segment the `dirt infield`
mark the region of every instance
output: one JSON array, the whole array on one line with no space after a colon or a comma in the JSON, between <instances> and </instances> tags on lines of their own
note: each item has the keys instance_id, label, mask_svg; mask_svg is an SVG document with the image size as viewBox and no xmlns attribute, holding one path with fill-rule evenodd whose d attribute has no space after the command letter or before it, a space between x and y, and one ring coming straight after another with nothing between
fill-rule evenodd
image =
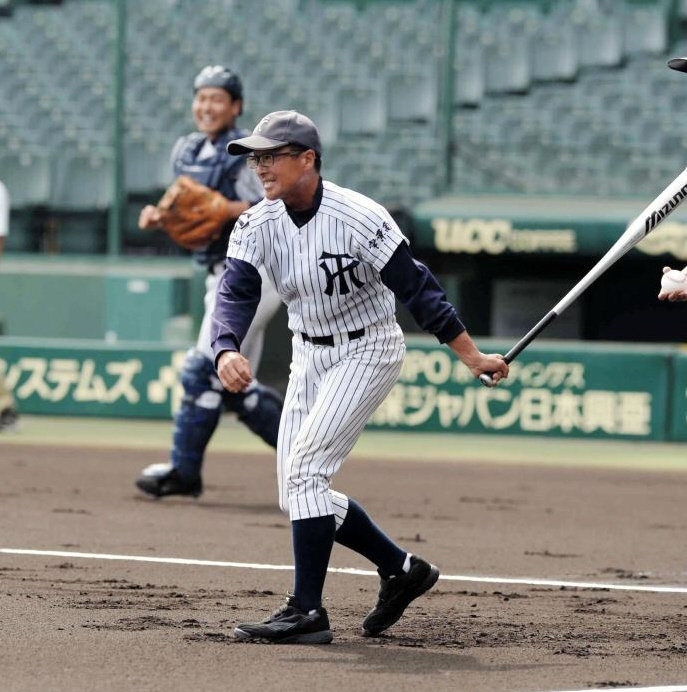
<instances>
[{"instance_id":1,"label":"dirt infield","mask_svg":"<svg viewBox=\"0 0 687 692\"><path fill-rule=\"evenodd\" d=\"M16 442L0 446L2 540L0 546L0 687L4 692L162 690L166 692L230 690L290 691L351 689L399 692L414 690L481 692L532 691L687 684L687 502L687 473L443 461L397 461L355 457L345 464L335 486L359 500L393 537L439 566L443 577L431 593L412 604L403 619L380 638L361 638L360 622L375 600L378 583L370 564L336 545L331 567L364 569L365 573L330 573L324 592L335 638L329 647L273 646L235 643L231 631L238 622L262 618L275 608L291 585L291 571L266 567L291 565L289 524L276 508L273 461L268 454L211 452L206 462L206 491L199 501L183 499L148 500L137 493L132 482L143 464L166 460L165 450L20 444ZM174 564L164 558L227 562L238 565ZM542 584L534 580L598 583L596 588ZM76 555L17 554L22 549L65 552ZM660 586L681 586L682 592L648 590ZM133 558L160 558L156 563Z\"/></svg>"}]
</instances>

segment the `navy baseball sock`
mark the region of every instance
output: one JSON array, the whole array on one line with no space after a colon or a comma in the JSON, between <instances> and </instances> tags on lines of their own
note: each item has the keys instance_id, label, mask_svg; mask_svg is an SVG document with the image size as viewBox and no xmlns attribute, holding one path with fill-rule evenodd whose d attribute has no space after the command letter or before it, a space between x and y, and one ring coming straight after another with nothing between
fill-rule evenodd
<instances>
[{"instance_id":1,"label":"navy baseball sock","mask_svg":"<svg viewBox=\"0 0 687 692\"><path fill-rule=\"evenodd\" d=\"M320 607L322 603L322 594L336 529L335 515L329 515L315 518L292 521L292 536L295 566L294 598L302 609L307 612Z\"/></svg>"},{"instance_id":2,"label":"navy baseball sock","mask_svg":"<svg viewBox=\"0 0 687 692\"><path fill-rule=\"evenodd\" d=\"M352 499L348 498L348 510L344 521L337 531L335 541L364 556L378 567L381 575L387 577L403 574L407 553L393 542L372 520L362 507Z\"/></svg>"}]
</instances>

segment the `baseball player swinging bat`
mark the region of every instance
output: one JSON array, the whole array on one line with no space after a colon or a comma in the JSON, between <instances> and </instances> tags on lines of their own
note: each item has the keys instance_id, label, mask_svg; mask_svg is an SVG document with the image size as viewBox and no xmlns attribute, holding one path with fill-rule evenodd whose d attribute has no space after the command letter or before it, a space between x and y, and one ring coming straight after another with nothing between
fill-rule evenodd
<instances>
[{"instance_id":1,"label":"baseball player swinging bat","mask_svg":"<svg viewBox=\"0 0 687 692\"><path fill-rule=\"evenodd\" d=\"M578 283L524 336L505 354L504 359L507 364L513 361L548 325L566 309L601 275L653 230L676 208L687 198L687 167L654 200L628 227L614 244L606 253ZM490 375L485 373L478 378L486 387L493 387L494 383Z\"/></svg>"}]
</instances>

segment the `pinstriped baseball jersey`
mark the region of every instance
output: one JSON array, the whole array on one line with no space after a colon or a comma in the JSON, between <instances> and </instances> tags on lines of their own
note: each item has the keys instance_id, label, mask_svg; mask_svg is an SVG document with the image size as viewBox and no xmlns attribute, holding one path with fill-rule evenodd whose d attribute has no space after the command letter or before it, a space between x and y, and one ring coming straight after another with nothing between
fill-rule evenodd
<instances>
[{"instance_id":1,"label":"pinstriped baseball jersey","mask_svg":"<svg viewBox=\"0 0 687 692\"><path fill-rule=\"evenodd\" d=\"M241 217L230 238L228 256L243 260L257 267L263 264L271 281L288 307L288 325L293 332L319 336L351 332L376 324L395 321L395 296L382 282L379 273L400 243L408 242L387 210L372 200L354 191L342 188L328 181L323 181L323 194L318 213L306 224L299 229L286 212L282 201L261 201Z\"/></svg>"},{"instance_id":2,"label":"pinstriped baseball jersey","mask_svg":"<svg viewBox=\"0 0 687 692\"><path fill-rule=\"evenodd\" d=\"M264 268L287 307L289 326L294 333L292 367L282 415L277 452L279 503L292 520L334 515L338 526L344 521L349 503L347 497L330 489L330 481L352 449L371 414L389 393L399 374L405 352L403 334L395 319L395 295L381 282L380 273L405 237L389 213L378 203L353 191L323 180L322 197L316 214L301 227L294 223L281 200L260 202L241 217L230 238L228 256ZM328 337L333 345L323 346L303 339L303 333L309 338Z\"/></svg>"}]
</instances>

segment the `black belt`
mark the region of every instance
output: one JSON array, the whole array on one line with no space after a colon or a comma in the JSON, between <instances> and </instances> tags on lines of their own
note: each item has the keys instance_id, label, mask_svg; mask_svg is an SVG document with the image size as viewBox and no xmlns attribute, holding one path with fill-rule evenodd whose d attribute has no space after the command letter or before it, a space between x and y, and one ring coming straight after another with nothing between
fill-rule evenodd
<instances>
[{"instance_id":1,"label":"black belt","mask_svg":"<svg viewBox=\"0 0 687 692\"><path fill-rule=\"evenodd\" d=\"M316 345L329 346L334 346L336 342L343 343L343 341L336 339L334 335L320 336L310 336L305 333L301 333L302 340ZM357 340L365 335L365 329L363 328L358 330L352 331L347 333L347 341Z\"/></svg>"}]
</instances>

